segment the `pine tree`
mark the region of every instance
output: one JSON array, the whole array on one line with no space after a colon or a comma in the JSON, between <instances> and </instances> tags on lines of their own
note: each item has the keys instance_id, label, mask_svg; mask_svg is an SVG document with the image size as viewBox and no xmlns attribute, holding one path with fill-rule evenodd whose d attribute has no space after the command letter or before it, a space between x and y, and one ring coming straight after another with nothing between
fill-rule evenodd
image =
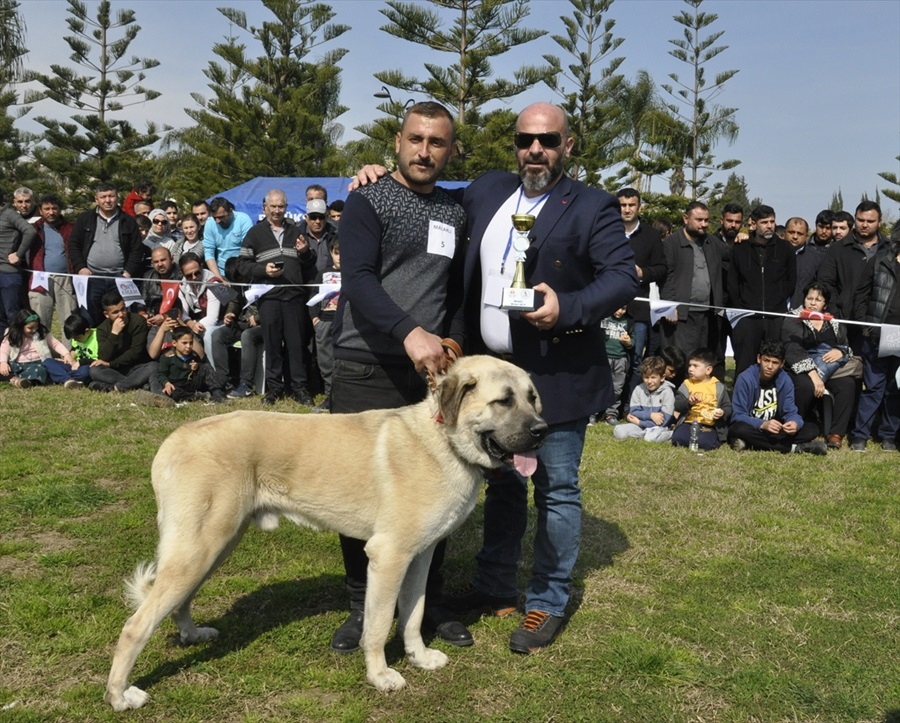
<instances>
[{"instance_id":1,"label":"pine tree","mask_svg":"<svg viewBox=\"0 0 900 723\"><path fill-rule=\"evenodd\" d=\"M617 127L615 122L618 108L612 97L623 78L615 73L625 57L609 58L610 54L617 50L625 39L613 35L615 20L602 18L612 5L613 0L569 0L572 7L570 16L559 16L565 28L565 35L552 35L553 40L571 57L566 66L554 55L543 55L552 70L546 82L563 100L561 106L568 115L571 133L575 141L570 158L570 175L595 186L600 180L602 171L615 163ZM602 61L609 59L605 67L599 67Z\"/></svg>"},{"instance_id":2,"label":"pine tree","mask_svg":"<svg viewBox=\"0 0 900 723\"><path fill-rule=\"evenodd\" d=\"M708 86L705 75L707 64L725 50L729 46L714 46L725 31L714 32L703 38L700 33L716 21L718 15L699 11L703 0L683 0L693 9L674 16L675 21L683 27L683 36L669 41L674 47L669 54L690 66L692 75L683 81L674 72L668 76L674 83L661 85L676 101L668 106L676 117L688 126L690 133L690 147L685 159L689 172L683 179L692 199L702 198L710 190L706 183L714 170L725 170L735 167L741 161L731 160L714 163L713 147L721 140L732 142L736 139L739 130L735 117L737 109L709 104L723 92L724 84L739 71L729 70L717 74L712 84Z\"/></svg>"},{"instance_id":3,"label":"pine tree","mask_svg":"<svg viewBox=\"0 0 900 723\"><path fill-rule=\"evenodd\" d=\"M880 177L898 188L892 188L884 189L884 195L888 198L900 204L900 177L898 174L891 172L885 171L877 173ZM900 163L900 156L896 156L896 160Z\"/></svg>"},{"instance_id":4,"label":"pine tree","mask_svg":"<svg viewBox=\"0 0 900 723\"><path fill-rule=\"evenodd\" d=\"M18 105L17 82L21 79L23 70L23 58L27 51L25 44L25 24L19 12L19 2L15 0L0 0L0 109L0 173L5 182L13 186L18 184L21 179L22 170L20 160L25 151L25 137L14 126L14 121L28 111L28 107L20 107L14 114L10 114L10 110Z\"/></svg>"},{"instance_id":5,"label":"pine tree","mask_svg":"<svg viewBox=\"0 0 900 723\"><path fill-rule=\"evenodd\" d=\"M69 0L67 24L72 34L63 38L72 50L72 60L88 72L83 76L75 69L53 64L50 74L31 72L26 77L39 83L44 89L26 94L26 102L52 100L72 111L71 121L62 121L40 115L35 119L45 128L43 145L35 149L35 159L45 167L61 188L85 199L93 198L93 188L98 181L109 181L129 189L136 169L145 164L147 148L159 139L157 125L149 123L142 133L129 122L114 116L126 107L156 99L161 93L142 86L147 71L158 66L159 60L133 57L127 62L125 58L129 47L140 31L133 10L119 10L113 19L110 0L100 0L95 18L89 17L86 5L78 0ZM112 36L118 31L122 31L118 38Z\"/></svg>"},{"instance_id":6,"label":"pine tree","mask_svg":"<svg viewBox=\"0 0 900 723\"><path fill-rule=\"evenodd\" d=\"M381 12L390 21L380 29L392 35L450 56L454 60L425 64L426 77L420 78L395 70L376 72L375 77L386 86L442 103L456 116L459 154L444 174L450 178L471 178L484 170L476 160L492 156L489 149L502 140L496 133L506 128L498 120L504 117L502 113L486 124L483 106L491 101L511 99L546 79L550 69L545 66L523 66L512 73L512 77L495 78L491 62L493 58L544 35L546 31L526 29L523 24L529 13L528 0L429 0L434 9L419 3L390 0ZM373 154L392 155L394 130L399 128L397 106L390 101L378 107L389 116L356 129L373 140L367 145ZM390 137L390 147L375 148L375 142L383 143ZM443 21L446 16L452 17L452 25L446 30ZM507 154L506 167L514 161Z\"/></svg>"},{"instance_id":7,"label":"pine tree","mask_svg":"<svg viewBox=\"0 0 900 723\"><path fill-rule=\"evenodd\" d=\"M329 5L308 0L263 0L262 5L273 16L258 27L250 26L244 11L225 7L218 10L241 32L250 36L262 53L254 58L234 36L214 45L213 52L223 62L211 61L205 73L213 94L208 100L198 93L192 96L199 107L185 110L197 125L171 135L170 144L191 150L194 164L187 194L206 195L211 176L222 186L234 185L258 176L330 175L340 167L336 144L343 130L335 119L347 109L339 104L340 62L347 49L328 49L319 60L310 60L312 51L342 35L350 27L330 22L335 14Z\"/></svg>"}]
</instances>

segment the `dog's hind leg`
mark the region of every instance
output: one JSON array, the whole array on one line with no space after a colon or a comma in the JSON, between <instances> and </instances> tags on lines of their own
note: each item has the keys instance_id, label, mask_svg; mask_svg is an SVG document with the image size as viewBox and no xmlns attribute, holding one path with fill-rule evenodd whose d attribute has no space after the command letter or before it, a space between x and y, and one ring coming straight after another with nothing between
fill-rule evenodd
<instances>
[{"instance_id":1,"label":"dog's hind leg","mask_svg":"<svg viewBox=\"0 0 900 723\"><path fill-rule=\"evenodd\" d=\"M405 648L411 664L416 667L427 670L435 670L445 666L449 659L443 652L426 647L421 635L427 577L435 546L434 544L414 558L410 564L402 584L399 599L399 617L398 628L402 630Z\"/></svg>"},{"instance_id":2,"label":"dog's hind leg","mask_svg":"<svg viewBox=\"0 0 900 723\"><path fill-rule=\"evenodd\" d=\"M187 628L182 628L186 620L190 621L189 605L192 597L211 571L222 561L238 542L245 525L232 531L231 535L224 536L218 545L204 545L202 541L210 536L198 535L191 540L189 549L174 543L179 533L171 535L165 525L161 525L161 536L156 578L152 587L138 609L125 623L115 650L107 684L105 699L117 711L138 708L145 704L149 696L146 692L134 686L127 687L127 681L136 660L152 634L167 615L173 613L181 631L187 630L189 636L192 627L199 635L198 640L214 637L217 632L210 628L195 628L191 620Z\"/></svg>"},{"instance_id":3,"label":"dog's hind leg","mask_svg":"<svg viewBox=\"0 0 900 723\"><path fill-rule=\"evenodd\" d=\"M403 688L407 684L401 674L387 666L384 649L393 621L393 615L401 585L412 557L405 551L398 549L396 538L376 534L367 542L365 550L369 560L367 579L362 646L364 650L368 679L378 690L386 692Z\"/></svg>"}]
</instances>

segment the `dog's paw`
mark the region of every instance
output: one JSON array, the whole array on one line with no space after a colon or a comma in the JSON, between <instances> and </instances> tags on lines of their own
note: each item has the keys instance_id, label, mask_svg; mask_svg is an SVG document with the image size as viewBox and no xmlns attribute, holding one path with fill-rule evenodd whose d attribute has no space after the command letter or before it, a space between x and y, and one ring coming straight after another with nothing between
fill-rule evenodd
<instances>
[{"instance_id":1,"label":"dog's paw","mask_svg":"<svg viewBox=\"0 0 900 723\"><path fill-rule=\"evenodd\" d=\"M107 698L115 711L119 712L142 707L149 699L149 694L134 686L132 686L123 691L121 696L112 697L107 693Z\"/></svg>"},{"instance_id":2,"label":"dog's paw","mask_svg":"<svg viewBox=\"0 0 900 723\"><path fill-rule=\"evenodd\" d=\"M181 645L193 645L218 638L219 632L217 629L210 627L196 627L189 630L181 631L179 635Z\"/></svg>"},{"instance_id":3,"label":"dog's paw","mask_svg":"<svg viewBox=\"0 0 900 723\"><path fill-rule=\"evenodd\" d=\"M376 689L383 692L397 691L406 686L406 682L402 675L392 668L385 668L383 672L369 675L369 680Z\"/></svg>"},{"instance_id":4,"label":"dog's paw","mask_svg":"<svg viewBox=\"0 0 900 723\"><path fill-rule=\"evenodd\" d=\"M410 654L409 659L410 664L418 668L425 670L436 670L445 666L449 661L448 656L440 650L429 648L423 648L422 652L418 654Z\"/></svg>"}]
</instances>

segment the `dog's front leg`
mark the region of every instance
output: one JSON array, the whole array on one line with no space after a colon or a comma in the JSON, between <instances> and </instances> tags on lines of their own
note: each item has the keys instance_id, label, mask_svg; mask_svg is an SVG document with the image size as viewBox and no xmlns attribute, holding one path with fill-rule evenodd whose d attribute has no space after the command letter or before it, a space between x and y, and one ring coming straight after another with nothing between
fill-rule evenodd
<instances>
[{"instance_id":1,"label":"dog's front leg","mask_svg":"<svg viewBox=\"0 0 900 723\"><path fill-rule=\"evenodd\" d=\"M399 628L403 633L405 649L411 664L416 667L427 670L435 670L445 666L449 659L443 652L425 647L421 634L421 628L424 612L427 577L436 544L435 543L414 558L409 567L401 588L399 600Z\"/></svg>"},{"instance_id":2,"label":"dog's front leg","mask_svg":"<svg viewBox=\"0 0 900 723\"><path fill-rule=\"evenodd\" d=\"M396 538L388 538L375 534L366 545L365 550L369 559L367 578L362 646L364 650L368 680L380 691L400 690L407 684L401 674L387 666L384 649L393 621L393 615L400 587L411 559L408 554L398 549Z\"/></svg>"}]
</instances>

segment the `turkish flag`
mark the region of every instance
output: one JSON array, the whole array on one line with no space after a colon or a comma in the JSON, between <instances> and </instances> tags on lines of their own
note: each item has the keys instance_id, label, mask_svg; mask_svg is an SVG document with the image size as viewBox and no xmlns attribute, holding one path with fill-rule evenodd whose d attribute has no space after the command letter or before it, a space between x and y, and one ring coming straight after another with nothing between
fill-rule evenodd
<instances>
[{"instance_id":1,"label":"turkish flag","mask_svg":"<svg viewBox=\"0 0 900 723\"><path fill-rule=\"evenodd\" d=\"M180 281L162 281L161 284L163 292L163 298L160 307L159 313L164 314L172 307L176 298L178 297L180 285Z\"/></svg>"}]
</instances>

